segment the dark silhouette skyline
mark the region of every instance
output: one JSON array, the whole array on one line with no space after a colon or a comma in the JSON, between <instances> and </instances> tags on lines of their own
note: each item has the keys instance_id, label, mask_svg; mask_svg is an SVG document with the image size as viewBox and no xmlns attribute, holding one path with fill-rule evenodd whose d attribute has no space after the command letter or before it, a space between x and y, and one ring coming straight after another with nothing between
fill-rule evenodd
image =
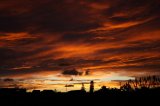
<instances>
[{"instance_id":1,"label":"dark silhouette skyline","mask_svg":"<svg viewBox=\"0 0 160 106\"><path fill-rule=\"evenodd\" d=\"M120 88L119 89L117 88L108 88L105 86L101 86L101 88L100 89L95 91L94 88L94 82L92 79L90 82L90 86L89 90L90 89L88 93L92 93L91 94L96 92L103 91L110 91L114 90L125 92L133 92L131 91L136 92L138 90L143 90L145 89L149 91L149 90L160 89L160 76L148 76L144 77L139 77L134 79L136 80L129 80L124 82L124 84L121 84ZM6 94L15 93L13 94L20 93L27 93L27 90L24 88L0 88L0 92L3 94L8 93ZM47 94L52 93L50 94L54 93L58 93L57 92L56 90L41 90L43 91L38 90L34 90L31 92L29 92L34 94L43 93L49 93ZM86 92L85 85L86 84L82 83L81 88L82 89L78 90L67 91L67 87L72 87L75 85L65 85L66 88L66 94L67 92L82 91ZM65 92L63 92L61 93L65 93ZM58 92L60 93L62 92Z\"/></svg>"},{"instance_id":2,"label":"dark silhouette skyline","mask_svg":"<svg viewBox=\"0 0 160 106\"><path fill-rule=\"evenodd\" d=\"M38 90L34 90L31 92L26 92L26 89L18 88L0 88L0 96L1 104L9 105L13 105L18 106L25 105L29 106L36 105L74 105L74 103L78 103L79 105L83 105L84 103L88 105L102 105L107 103L109 105L131 105L131 103L135 105L138 103L139 104L146 105L151 104L149 105L154 105L160 102L158 100L160 96L160 87L156 86L150 87L143 86L139 88L134 89L131 87L131 83L126 82L120 89L114 88L107 88L106 86L102 86L99 90L95 91L94 90L94 81L91 81L90 84L90 91L88 92L85 91L85 88L83 82L82 84L82 88L79 90L74 90L66 92L58 92L55 90L44 90L42 91ZM156 78L154 77L153 77L154 79Z\"/></svg>"}]
</instances>

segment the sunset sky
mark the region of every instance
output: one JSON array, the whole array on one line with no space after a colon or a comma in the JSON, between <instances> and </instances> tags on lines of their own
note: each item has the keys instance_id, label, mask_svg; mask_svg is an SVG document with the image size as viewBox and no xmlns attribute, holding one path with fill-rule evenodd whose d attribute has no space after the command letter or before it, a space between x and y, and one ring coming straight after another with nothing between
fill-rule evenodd
<instances>
[{"instance_id":1,"label":"sunset sky","mask_svg":"<svg viewBox=\"0 0 160 106\"><path fill-rule=\"evenodd\" d=\"M82 81L85 85L87 91L88 90L90 81L95 80L95 89L98 89L104 85L108 87L119 87L119 80L124 80L133 79L138 76L155 75L160 75L160 0L0 0L0 87L14 87L27 88L28 90L39 89L41 90L46 89L55 89L58 91L66 91L65 84L74 84L74 87L69 87L68 90L73 90L80 89Z\"/></svg>"}]
</instances>

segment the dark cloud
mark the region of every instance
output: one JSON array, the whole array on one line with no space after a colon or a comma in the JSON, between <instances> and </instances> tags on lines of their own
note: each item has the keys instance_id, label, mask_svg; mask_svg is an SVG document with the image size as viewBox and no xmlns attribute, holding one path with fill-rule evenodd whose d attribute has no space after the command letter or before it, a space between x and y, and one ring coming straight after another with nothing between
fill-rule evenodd
<instances>
[{"instance_id":1,"label":"dark cloud","mask_svg":"<svg viewBox=\"0 0 160 106\"><path fill-rule=\"evenodd\" d=\"M159 71L160 71L159 68L160 68L159 63L155 64L157 63L153 64L145 64L141 65L143 64L133 65L120 66L114 67L110 67L111 69L122 70L122 69L125 70L129 70L131 72L136 72L134 73L138 72L136 73L141 73L142 75L146 73L149 74L154 74L152 75L156 74L154 75L159 74L160 74Z\"/></svg>"},{"instance_id":2,"label":"dark cloud","mask_svg":"<svg viewBox=\"0 0 160 106\"><path fill-rule=\"evenodd\" d=\"M72 70L66 70L61 73L64 75L82 75L82 72L80 72L75 69L70 69Z\"/></svg>"},{"instance_id":3,"label":"dark cloud","mask_svg":"<svg viewBox=\"0 0 160 106\"><path fill-rule=\"evenodd\" d=\"M120 1L118 0L117 2L112 5L111 6L110 8L105 11L104 12L105 15L111 17L111 21L112 20L115 22L123 22L136 20L140 19L144 19L154 15L158 15L156 14L160 12L159 11L158 9L160 4L158 0L151 0L153 1L147 0L141 0L137 1L133 0L125 1Z\"/></svg>"},{"instance_id":4,"label":"dark cloud","mask_svg":"<svg viewBox=\"0 0 160 106\"><path fill-rule=\"evenodd\" d=\"M160 51L160 47L159 49L160 44L159 41L155 41L153 42L136 42L133 46L131 45L132 46L127 46L119 48L113 48L100 51L98 52L102 53L115 54L119 54L132 53L145 52L156 51Z\"/></svg>"},{"instance_id":5,"label":"dark cloud","mask_svg":"<svg viewBox=\"0 0 160 106\"><path fill-rule=\"evenodd\" d=\"M7 82L13 82L14 80L15 79L7 78L2 81Z\"/></svg>"},{"instance_id":6,"label":"dark cloud","mask_svg":"<svg viewBox=\"0 0 160 106\"><path fill-rule=\"evenodd\" d=\"M88 8L86 6L82 5L78 2L75 1L71 2L64 1L60 2L61 1L56 1L46 0L48 1L44 1L41 3L37 3L36 1L30 2L26 2L26 4L21 4L24 5L28 5L29 8L25 8L30 12L26 12L25 14L18 14L18 13L14 15L6 14L5 15L0 17L1 21L3 27L0 28L2 32L3 31L8 32L26 31L31 29L33 32L38 31L49 32L53 32L74 31L80 31L87 30L93 28L98 27L98 23L94 23L92 20L92 17L90 17L91 13L85 12ZM15 7L19 5L20 4L14 3L13 6L13 7L17 9L20 7ZM5 10L0 13L3 13L12 12L12 10ZM33 5L35 7L33 7L29 5ZM88 21L89 18L91 21ZM84 6L83 7L83 8L80 7ZM88 18L87 19L87 20L84 19ZM70 8L72 7L73 9ZM74 17L76 16L77 18Z\"/></svg>"},{"instance_id":7,"label":"dark cloud","mask_svg":"<svg viewBox=\"0 0 160 106\"><path fill-rule=\"evenodd\" d=\"M158 57L143 57L139 58L135 58L131 60L129 60L123 63L146 63L149 62L147 63L152 62L160 62L160 58Z\"/></svg>"},{"instance_id":8,"label":"dark cloud","mask_svg":"<svg viewBox=\"0 0 160 106\"><path fill-rule=\"evenodd\" d=\"M88 70L86 70L85 73L85 75L90 75L90 71Z\"/></svg>"}]
</instances>

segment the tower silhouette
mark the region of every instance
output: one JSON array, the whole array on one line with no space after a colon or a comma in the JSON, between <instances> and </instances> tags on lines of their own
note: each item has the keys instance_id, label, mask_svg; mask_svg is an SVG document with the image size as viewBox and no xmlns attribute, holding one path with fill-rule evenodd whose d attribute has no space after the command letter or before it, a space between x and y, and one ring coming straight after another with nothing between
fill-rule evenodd
<instances>
[{"instance_id":1,"label":"tower silhouette","mask_svg":"<svg viewBox=\"0 0 160 106\"><path fill-rule=\"evenodd\" d=\"M90 93L93 93L94 91L94 81L91 81L90 84Z\"/></svg>"}]
</instances>

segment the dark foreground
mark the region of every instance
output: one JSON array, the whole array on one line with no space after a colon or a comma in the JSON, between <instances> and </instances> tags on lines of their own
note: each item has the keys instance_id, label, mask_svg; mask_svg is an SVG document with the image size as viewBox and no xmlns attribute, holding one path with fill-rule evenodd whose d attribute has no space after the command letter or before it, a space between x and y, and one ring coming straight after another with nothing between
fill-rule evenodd
<instances>
[{"instance_id":1,"label":"dark foreground","mask_svg":"<svg viewBox=\"0 0 160 106\"><path fill-rule=\"evenodd\" d=\"M13 93L13 92L0 93L0 101L2 105L0 106L41 106L39 105L46 106L57 106L61 105L65 106L79 106L86 105L90 106L95 105L101 106L102 105L107 106L117 105L115 106L122 105L127 105L125 106L134 105L143 105L141 106L147 105L154 106L154 105L158 106L160 103L160 89L158 88L154 89L146 89L134 91L130 91L110 90L100 90L96 92L92 93L87 93L84 91L78 90L80 91L73 91L66 93L57 93L52 91L36 92L29 93L23 92L18 92Z\"/></svg>"}]
</instances>

